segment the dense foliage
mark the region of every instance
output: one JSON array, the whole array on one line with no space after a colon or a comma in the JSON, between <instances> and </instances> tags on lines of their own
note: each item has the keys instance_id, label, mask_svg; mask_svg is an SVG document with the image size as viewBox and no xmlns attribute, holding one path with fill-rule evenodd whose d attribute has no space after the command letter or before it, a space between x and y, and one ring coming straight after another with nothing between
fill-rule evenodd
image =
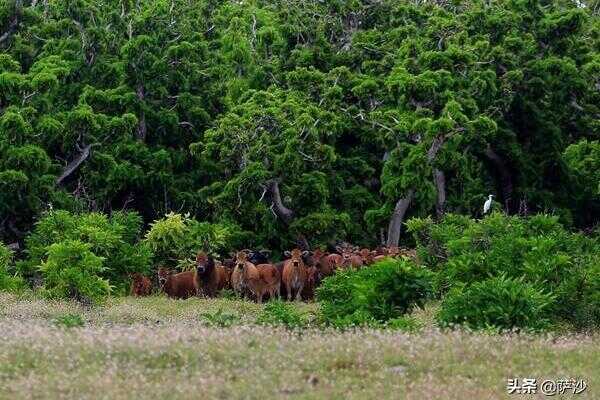
<instances>
[{"instance_id":1,"label":"dense foliage","mask_svg":"<svg viewBox=\"0 0 600 400\"><path fill-rule=\"evenodd\" d=\"M86 249L100 264L100 268L93 267L94 274L108 280L121 292L128 286L129 282L128 274L135 272L149 273L151 266L152 252L147 243L140 241L142 222L138 214L130 212L115 212L110 217L101 213L92 213L74 214L61 210L48 212L36 224L31 235L27 237L26 243L27 247L26 259L18 263L18 268L23 275L30 278L34 276L44 262L49 261L52 246L63 244L61 251L65 249L73 249L76 241L78 247ZM55 257L59 257L56 249L54 249Z\"/></svg>"},{"instance_id":2,"label":"dense foliage","mask_svg":"<svg viewBox=\"0 0 600 400\"><path fill-rule=\"evenodd\" d=\"M455 289L444 298L438 319L442 326L446 326L454 324L467 326L473 328L492 328L511 329L516 328L539 329L547 328L550 323L550 307L554 300L552 296L544 293L532 285L525 282L521 279L506 278L505 276L497 276L474 284L465 288Z\"/></svg>"},{"instance_id":3,"label":"dense foliage","mask_svg":"<svg viewBox=\"0 0 600 400\"><path fill-rule=\"evenodd\" d=\"M386 259L364 269L343 271L325 279L321 287L317 289L316 295L321 304L321 312L325 322L337 327L385 322L401 316L414 307L422 305L429 296L431 288L432 272L407 260Z\"/></svg>"},{"instance_id":4,"label":"dense foliage","mask_svg":"<svg viewBox=\"0 0 600 400\"><path fill-rule=\"evenodd\" d=\"M15 292L25 288L26 286L25 282L20 276L15 274L14 271L11 271L11 264L13 256L12 251L0 242L0 291L10 291Z\"/></svg>"},{"instance_id":5,"label":"dense foliage","mask_svg":"<svg viewBox=\"0 0 600 400\"><path fill-rule=\"evenodd\" d=\"M213 224L205 222L201 222L183 215L169 212L165 217L150 224L150 228L146 234L144 241L154 253L154 264L169 267L186 267L193 263L196 253L200 250L213 254L225 254L233 249L240 248L240 243L246 236L233 224Z\"/></svg>"},{"instance_id":6,"label":"dense foliage","mask_svg":"<svg viewBox=\"0 0 600 400\"><path fill-rule=\"evenodd\" d=\"M43 293L50 298L73 298L85 302L98 302L108 295L111 289L108 281L100 277L101 272L107 269L103 267L104 259L95 255L91 250L91 245L77 240L66 240L49 246L47 259L39 267L44 276L44 286Z\"/></svg>"},{"instance_id":7,"label":"dense foliage","mask_svg":"<svg viewBox=\"0 0 600 400\"><path fill-rule=\"evenodd\" d=\"M600 217L598 163L600 72L598 6L596 1L497 0L459 0L451 2L393 1L318 1L104 0L52 1L0 0L0 239L7 243L22 241L49 205L72 212L134 209L148 223L176 210L210 224L236 224L242 232L251 232L245 244L281 250L298 241L316 245L339 239L372 246L384 235L393 244L398 238L405 214L416 217L444 211L476 215L488 193L495 193L502 207L512 214L554 210L568 226L591 227Z\"/></svg>"},{"instance_id":8,"label":"dense foliage","mask_svg":"<svg viewBox=\"0 0 600 400\"><path fill-rule=\"evenodd\" d=\"M409 221L408 226L415 236L420 260L436 271L435 285L438 296L443 297L450 291L443 303L450 309L442 311L445 322L457 322L455 318L468 317L470 325L482 325L496 321L501 325L515 322L515 326L536 319L538 314L532 313L529 320L513 313L528 310L549 311L555 321L568 321L582 327L600 325L600 304L598 292L600 281L600 243L598 239L568 232L558 221L557 217L538 215L527 218L512 217L495 213L481 220L474 220L461 216L449 214L437 224L429 219L416 219ZM488 306L501 307L497 314L489 314ZM477 309L480 320L474 322L472 314ZM460 312L455 310L463 305L468 308Z\"/></svg>"}]
</instances>

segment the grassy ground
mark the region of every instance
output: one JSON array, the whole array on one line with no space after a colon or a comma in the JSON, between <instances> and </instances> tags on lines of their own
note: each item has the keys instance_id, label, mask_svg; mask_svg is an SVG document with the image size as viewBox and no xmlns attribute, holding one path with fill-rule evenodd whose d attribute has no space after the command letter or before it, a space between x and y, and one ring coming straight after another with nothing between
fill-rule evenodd
<instances>
[{"instance_id":1,"label":"grassy ground","mask_svg":"<svg viewBox=\"0 0 600 400\"><path fill-rule=\"evenodd\" d=\"M508 377L562 378L567 377L585 378L589 389L577 398L600 398L600 335L543 336L478 334L463 332L441 332L431 326L431 311L425 310L415 315L426 327L412 334L386 330L359 330L344 332L309 328L299 331L255 324L263 312L262 306L242 301L221 299L174 301L162 297L113 299L103 307L84 309L74 303L58 302L0 294L0 399L324 399L483 399L528 398L507 395L506 384ZM299 312L310 321L316 313L316 304L299 305Z\"/></svg>"}]
</instances>

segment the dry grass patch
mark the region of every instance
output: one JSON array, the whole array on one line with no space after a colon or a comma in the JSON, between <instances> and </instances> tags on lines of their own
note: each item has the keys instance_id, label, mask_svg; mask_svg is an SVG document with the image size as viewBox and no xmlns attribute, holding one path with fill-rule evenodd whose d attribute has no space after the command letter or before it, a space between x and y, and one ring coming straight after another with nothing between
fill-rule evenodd
<instances>
[{"instance_id":1,"label":"dry grass patch","mask_svg":"<svg viewBox=\"0 0 600 400\"><path fill-rule=\"evenodd\" d=\"M586 378L589 387L586 398L597 398L600 385L600 335L547 336L478 334L463 332L442 332L430 327L413 334L387 330L360 329L343 332L327 329L292 330L253 324L263 306L240 301L219 299L175 301L160 297L113 299L103 307L85 309L69 302L48 302L36 299L0 295L0 398L15 399L283 399L461 399L468 398L507 399L505 387L507 377L555 378L569 376ZM203 322L200 313L218 313L220 309L240 317L229 327L217 327ZM83 327L68 328L52 323L55 315L78 312L86 322ZM300 305L302 313L315 313L316 305Z\"/></svg>"}]
</instances>

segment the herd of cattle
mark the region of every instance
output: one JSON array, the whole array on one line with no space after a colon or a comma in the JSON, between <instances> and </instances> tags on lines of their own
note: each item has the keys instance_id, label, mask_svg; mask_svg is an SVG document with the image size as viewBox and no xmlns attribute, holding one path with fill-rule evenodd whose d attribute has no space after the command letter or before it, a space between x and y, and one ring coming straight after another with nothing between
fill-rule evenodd
<instances>
[{"instance_id":1,"label":"herd of cattle","mask_svg":"<svg viewBox=\"0 0 600 400\"><path fill-rule=\"evenodd\" d=\"M315 289L324 278L333 274L338 270L352 268L362 268L386 257L415 257L414 250L380 246L373 250L348 245L343 247L336 247L336 252L328 253L318 249L311 251L303 251L296 249L284 253L287 259L279 262L270 262L268 251L242 250L221 261L203 252L199 252L196 257L195 267L191 270L177 273L162 267L158 269L157 276L159 290L170 297L183 299L195 296L215 297L221 290L231 289L239 296L253 299L260 303L267 298L283 297L289 300L312 300ZM135 296L143 296L151 294L153 285L148 277L137 273L132 275L131 294Z\"/></svg>"}]
</instances>

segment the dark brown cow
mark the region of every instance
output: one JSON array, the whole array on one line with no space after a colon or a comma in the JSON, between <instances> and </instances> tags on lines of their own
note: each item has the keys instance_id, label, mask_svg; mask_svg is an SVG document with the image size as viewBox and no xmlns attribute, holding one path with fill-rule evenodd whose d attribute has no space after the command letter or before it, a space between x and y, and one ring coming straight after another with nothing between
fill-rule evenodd
<instances>
[{"instance_id":1,"label":"dark brown cow","mask_svg":"<svg viewBox=\"0 0 600 400\"><path fill-rule=\"evenodd\" d=\"M210 256L201 251L196 256L195 279L199 289L199 292L208 297L215 297L219 289L219 273L216 268L214 259Z\"/></svg>"},{"instance_id":2,"label":"dark brown cow","mask_svg":"<svg viewBox=\"0 0 600 400\"><path fill-rule=\"evenodd\" d=\"M319 271L316 266L307 267L307 276L306 283L302 291L302 299L306 301L313 300L316 287L317 287L320 282Z\"/></svg>"},{"instance_id":3,"label":"dark brown cow","mask_svg":"<svg viewBox=\"0 0 600 400\"><path fill-rule=\"evenodd\" d=\"M282 280L286 288L288 300L292 300L293 296L298 302L301 298L301 293L306 283L307 277L307 272L302 257L304 254L298 248L291 251L293 252L286 251L285 254L289 259L285 261L283 268Z\"/></svg>"},{"instance_id":4,"label":"dark brown cow","mask_svg":"<svg viewBox=\"0 0 600 400\"><path fill-rule=\"evenodd\" d=\"M176 274L161 266L158 271L158 279L160 290L167 294L170 297L180 299L185 299L197 295L199 288L199 286L196 280L196 271L187 271Z\"/></svg>"},{"instance_id":5,"label":"dark brown cow","mask_svg":"<svg viewBox=\"0 0 600 400\"><path fill-rule=\"evenodd\" d=\"M231 288L231 272L233 267L229 268L228 266L221 264L216 264L216 268L218 275L218 285L217 287L218 291Z\"/></svg>"},{"instance_id":6,"label":"dark brown cow","mask_svg":"<svg viewBox=\"0 0 600 400\"><path fill-rule=\"evenodd\" d=\"M139 297L140 296L147 296L151 294L152 290L152 284L151 280L147 277L139 273L134 273L130 275L132 280L131 285L131 295Z\"/></svg>"}]
</instances>

